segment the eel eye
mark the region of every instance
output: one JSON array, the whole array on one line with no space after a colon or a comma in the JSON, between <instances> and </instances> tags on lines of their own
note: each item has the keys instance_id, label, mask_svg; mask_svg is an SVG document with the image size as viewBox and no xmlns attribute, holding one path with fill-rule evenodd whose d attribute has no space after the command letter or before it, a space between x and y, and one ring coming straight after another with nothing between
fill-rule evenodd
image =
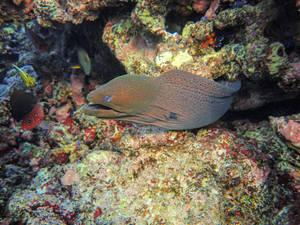
<instances>
[{"instance_id":1,"label":"eel eye","mask_svg":"<svg viewBox=\"0 0 300 225\"><path fill-rule=\"evenodd\" d=\"M108 95L104 97L104 101L106 102L110 102L111 100L111 96Z\"/></svg>"}]
</instances>

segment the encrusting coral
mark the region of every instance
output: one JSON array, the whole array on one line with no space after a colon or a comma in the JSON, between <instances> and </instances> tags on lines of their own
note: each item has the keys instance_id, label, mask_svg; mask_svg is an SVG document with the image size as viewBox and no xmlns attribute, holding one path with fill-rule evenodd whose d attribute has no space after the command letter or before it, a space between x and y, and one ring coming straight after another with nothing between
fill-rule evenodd
<instances>
[{"instance_id":1,"label":"encrusting coral","mask_svg":"<svg viewBox=\"0 0 300 225\"><path fill-rule=\"evenodd\" d=\"M263 79L267 74L271 75L271 79L277 78L281 79L279 86L283 88L294 85L294 89L298 87L294 78L293 66L289 64L285 48L281 42L273 42L265 35L268 23L278 17L279 11L274 0L268 0L259 2L255 5L246 4L248 1L230 1L235 7L217 12L223 2L225 4L229 1L185 1L180 3L155 0L137 0L130 16L124 16L112 19L105 26L103 40L110 48L125 67L127 72L139 74L151 74L155 76L170 69L180 69L210 78L217 78L225 75L227 79L234 80L241 74L250 79ZM41 25L52 26L58 23L71 22L75 24L79 24L86 20L94 20L99 16L98 11L103 8L125 5L127 1L109 0L104 1L92 0L81 1L71 0L60 1L52 0L35 0L34 5L34 13ZM199 13L204 13L210 10L216 15L182 25L182 32L172 33L167 31L169 26L167 19L168 15L176 12L183 17L192 12L187 9L192 9ZM237 38L239 42L231 42ZM207 9L210 3L211 9ZM149 32L155 35L149 35Z\"/></svg>"},{"instance_id":2,"label":"encrusting coral","mask_svg":"<svg viewBox=\"0 0 300 225\"><path fill-rule=\"evenodd\" d=\"M104 7L112 6L116 6L122 3L122 1L116 0L107 0L103 1L97 0L83 0L85 1L77 0L64 0L60 1L54 0L34 0L34 13L37 18L39 23L44 26L50 26L54 23L64 23L71 22L75 24L81 23L85 20L95 20L98 16L97 10L98 10Z\"/></svg>"},{"instance_id":3,"label":"encrusting coral","mask_svg":"<svg viewBox=\"0 0 300 225\"><path fill-rule=\"evenodd\" d=\"M245 5L240 8L223 10L210 20L201 20L194 23L187 24L183 27L182 34L166 32L164 21L160 23L153 22L158 18L149 11L144 22L138 14L139 4L135 8L134 17L122 19L111 24L107 24L104 30L103 39L114 52L117 57L125 66L127 71L138 74L143 73L157 74L170 69L182 69L206 77L210 77L217 78L221 76L225 76L229 79L234 80L241 73L250 79L255 79L262 78L266 72L274 77L286 76L289 70L288 61L284 46L278 42L270 43L268 39L264 35L264 31L266 24L265 20L273 20L277 15L275 4L272 0L260 2L256 6ZM217 36L222 35L222 31L236 26L243 26L238 32L232 34L231 39L237 38L241 39L239 43L230 42L227 44L222 44L217 52L214 48L218 41L213 41ZM158 42L146 33L149 31L163 38ZM150 28L148 20L157 24L161 24L159 29ZM211 40L212 45L204 44L207 40ZM144 24L142 29L136 24ZM148 8L144 6L144 11Z\"/></svg>"},{"instance_id":4,"label":"encrusting coral","mask_svg":"<svg viewBox=\"0 0 300 225\"><path fill-rule=\"evenodd\" d=\"M279 220L288 221L287 215L283 215L279 218L270 216L274 211L274 207L278 202L280 187L274 184L278 182L266 164L272 160L271 152L275 150L279 154L283 154L282 144L278 138L270 136L270 128L264 127L257 132L257 128L247 128L246 138L242 138L235 133L218 128L201 129L196 136L187 132L166 132L153 128L136 128L132 127L123 131L120 139L110 141L114 149L120 149L122 154L108 150L101 150L101 145L88 154L78 163L71 163L64 166L56 166L50 170L46 169L41 170L32 183L30 188L17 193L11 198L9 205L10 212L30 221L39 217L46 218L50 212L51 217L58 217L63 219L65 223L80 224L108 223L117 224L139 224L152 223L159 224L168 223L185 224L258 223L262 224ZM271 139L275 146L267 150L264 148ZM70 171L68 181L60 184L59 179L66 179L66 171ZM42 208L47 208L47 213L38 214ZM245 132L242 127L239 132ZM67 185L73 187L68 190ZM260 136L266 137L261 140Z\"/></svg>"}]
</instances>

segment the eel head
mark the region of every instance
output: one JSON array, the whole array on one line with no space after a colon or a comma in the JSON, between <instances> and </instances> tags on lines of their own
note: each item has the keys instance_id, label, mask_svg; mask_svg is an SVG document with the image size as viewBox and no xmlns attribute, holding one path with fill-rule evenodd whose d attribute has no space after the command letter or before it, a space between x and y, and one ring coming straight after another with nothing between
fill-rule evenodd
<instances>
[{"instance_id":1,"label":"eel head","mask_svg":"<svg viewBox=\"0 0 300 225\"><path fill-rule=\"evenodd\" d=\"M89 103L83 109L84 113L102 118L107 118L116 119L121 118L132 117L138 114L143 112L148 104L152 101L153 95L153 88L154 90L152 79L149 77L144 76L128 75L123 75L112 80L104 85L101 86L87 95L87 99Z\"/></svg>"}]
</instances>

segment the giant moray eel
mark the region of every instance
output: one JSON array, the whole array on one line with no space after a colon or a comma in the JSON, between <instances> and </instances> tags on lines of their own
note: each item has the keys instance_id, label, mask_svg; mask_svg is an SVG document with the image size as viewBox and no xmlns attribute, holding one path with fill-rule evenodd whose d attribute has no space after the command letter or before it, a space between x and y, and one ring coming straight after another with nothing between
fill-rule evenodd
<instances>
[{"instance_id":1,"label":"giant moray eel","mask_svg":"<svg viewBox=\"0 0 300 225\"><path fill-rule=\"evenodd\" d=\"M128 75L119 76L102 86L88 94L87 99L90 104L86 105L83 110L85 113L102 118L129 121L143 124L147 124L173 130L180 130L197 128L205 126L214 122L224 115L229 108L231 104L234 92L238 91L241 85L240 81L218 83L212 80L203 78L188 72L176 70L172 70L162 74L157 78L153 78L148 76Z\"/></svg>"}]
</instances>

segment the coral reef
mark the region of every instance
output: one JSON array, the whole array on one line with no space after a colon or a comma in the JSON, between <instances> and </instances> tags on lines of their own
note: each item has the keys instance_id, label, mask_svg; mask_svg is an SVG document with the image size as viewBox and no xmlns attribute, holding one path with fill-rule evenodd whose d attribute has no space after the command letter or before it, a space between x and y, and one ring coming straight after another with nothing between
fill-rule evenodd
<instances>
[{"instance_id":1,"label":"coral reef","mask_svg":"<svg viewBox=\"0 0 300 225\"><path fill-rule=\"evenodd\" d=\"M139 0L136 4L130 16L115 17L108 22L104 30L103 39L125 67L126 71L139 74L146 73L156 77L162 72L171 69L182 69L205 77L216 78L223 76L234 81L241 74L250 79L262 79L269 73L271 79L279 79L279 86L286 89L292 85L294 89L299 88L299 82L294 79L295 75L293 67L289 62L286 52L286 48L282 43L273 41L266 35L268 28L268 21L273 21L278 17L280 12L274 0L262 1L255 5L247 4L247 1L229 1L232 8L226 9L227 1L185 1L179 4L175 1L172 5L166 2ZM40 24L51 26L55 24L71 21L77 25L85 20L95 20L98 16L97 12L104 7L124 5L122 1L113 0L107 1L86 1L80 4L76 1L50 1L40 0L34 2L34 11ZM183 24L181 28L182 32L172 33L168 32L167 16L177 11L179 16L185 17L192 13L185 9L190 8L199 14L199 20ZM209 11L220 11L213 17L201 19L201 14ZM207 37L211 36L212 45L206 45ZM236 39L240 40L237 42L230 41ZM210 3L210 9L207 8Z\"/></svg>"},{"instance_id":2,"label":"coral reef","mask_svg":"<svg viewBox=\"0 0 300 225\"><path fill-rule=\"evenodd\" d=\"M107 24L104 31L103 39L115 53L117 57L125 66L127 71L138 74L143 73L150 74L154 76L164 71L171 69L182 69L206 77L210 77L217 78L221 76L225 76L229 79L236 79L241 73L250 79L261 79L266 73L274 77L280 77L287 80L286 76L289 74L290 68L284 46L278 42L271 43L264 35L266 23L262 21L275 19L278 14L275 4L272 0L260 2L256 6L246 5L239 8L230 9L222 11L210 20L204 19L193 23L187 24L183 27L182 34L176 33L172 34L166 31L164 23L153 22L158 18L150 12L147 15L147 20L153 18L152 23L159 24L157 30L148 27L155 27L147 21L142 22L139 9L143 7L137 4L134 17L125 18L112 24ZM239 43L233 42L223 43L217 51L213 48L217 45L215 44L210 45L206 44L208 38L214 43L213 38L224 35L224 30L240 27L239 31L231 33L230 38L233 39L240 38ZM161 36L162 40L158 42L147 33L149 31L154 34ZM144 11L148 8L143 4ZM142 28L137 26L142 23Z\"/></svg>"},{"instance_id":3,"label":"coral reef","mask_svg":"<svg viewBox=\"0 0 300 225\"><path fill-rule=\"evenodd\" d=\"M132 127L122 132L120 139L112 141L110 149L102 150L103 144L95 148L93 152L88 154L78 163L72 163L60 166L56 166L50 170L46 169L40 170L29 189L16 193L11 199L9 205L10 212L16 216L25 219L27 223L40 217L61 218L65 223L80 224L108 223L119 224L140 224L153 223L160 224L167 223L186 224L255 223L265 224L275 222L278 218L273 215L275 205L279 203L279 197L280 187L275 185L278 181L266 163L271 161L273 153L283 154L282 144L278 138L270 136L270 128L262 126L261 130L256 133L257 128L247 129L246 138L242 138L235 133L219 128L210 128L201 130L195 135L185 132L165 132L156 128L136 128ZM265 149L269 141L274 141L274 147ZM281 216L281 220L288 221L288 214ZM111 150L116 148L122 151L122 154ZM47 213L39 213L45 209ZM240 133L245 132L241 128ZM72 185L71 189L66 187ZM265 139L261 138L265 134Z\"/></svg>"},{"instance_id":4,"label":"coral reef","mask_svg":"<svg viewBox=\"0 0 300 225\"><path fill-rule=\"evenodd\" d=\"M93 1L89 0L82 1L74 0L65 0L61 1L51 0L35 0L34 3L34 13L37 18L39 23L44 26L50 26L54 23L62 23L71 22L75 24L81 23L85 20L95 20L98 16L97 10L98 10L104 7L121 5L122 1L114 0L107 0L103 1L97 0Z\"/></svg>"},{"instance_id":5,"label":"coral reef","mask_svg":"<svg viewBox=\"0 0 300 225\"><path fill-rule=\"evenodd\" d=\"M31 4L32 0L8 0L4 0L0 2L0 26L1 26L7 22L9 22L13 20L21 22L25 22L31 19L32 19L32 15L26 9L24 11L22 5L23 1L25 3L25 7L30 7L30 2Z\"/></svg>"},{"instance_id":6,"label":"coral reef","mask_svg":"<svg viewBox=\"0 0 300 225\"><path fill-rule=\"evenodd\" d=\"M296 149L300 150L300 113L295 115L290 116L286 117L282 117L284 116L278 118L274 117L270 117L270 122L273 129L288 142L290 146Z\"/></svg>"},{"instance_id":7,"label":"coral reef","mask_svg":"<svg viewBox=\"0 0 300 225\"><path fill-rule=\"evenodd\" d=\"M47 24L47 19L55 21L61 23L65 23L69 21L71 21L71 16L63 9L59 3L59 1L53 0L36 0L34 4L34 12L37 17L39 23L45 26L49 26L52 25L48 22Z\"/></svg>"},{"instance_id":8,"label":"coral reef","mask_svg":"<svg viewBox=\"0 0 300 225\"><path fill-rule=\"evenodd\" d=\"M182 1L138 0L134 1L118 0L33 0L5 0L0 2L0 196L0 224L196 224L298 224L299 219L300 167L299 162L300 122L298 102L282 109L278 107L262 119L252 120L262 112L257 109L267 103L291 99L298 100L300 87L300 64L299 1L255 0L186 0ZM242 79L242 88L232 109L254 111L237 112L205 128L189 131L166 131L158 128L111 120L103 120L83 114L81 105L85 104L85 96L98 85L126 72L156 77L171 69L181 69L207 78L231 80ZM28 130L12 117L11 92L16 89L24 89L37 99L40 112L43 116L37 125ZM35 79L36 85L26 85L11 64L17 65ZM86 72L79 68L78 49L84 49L85 61L90 63ZM287 108L293 108L292 114Z\"/></svg>"}]
</instances>

